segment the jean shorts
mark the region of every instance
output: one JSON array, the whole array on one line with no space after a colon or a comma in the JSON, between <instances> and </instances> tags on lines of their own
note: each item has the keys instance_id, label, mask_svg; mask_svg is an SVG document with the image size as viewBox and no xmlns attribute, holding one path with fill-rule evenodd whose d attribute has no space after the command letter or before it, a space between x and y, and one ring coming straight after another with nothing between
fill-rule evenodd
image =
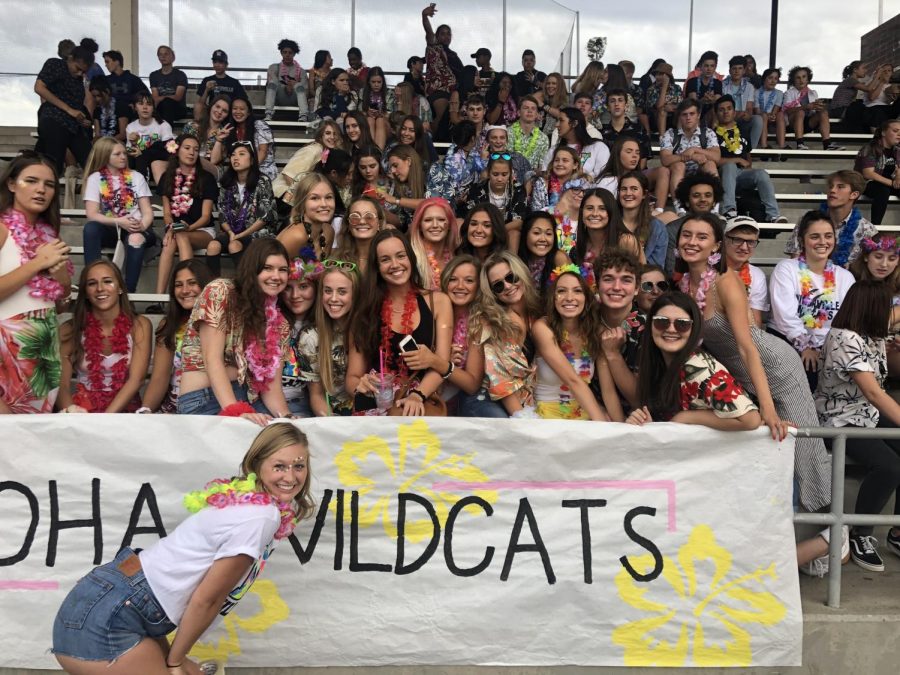
<instances>
[{"instance_id":1,"label":"jean shorts","mask_svg":"<svg viewBox=\"0 0 900 675\"><path fill-rule=\"evenodd\" d=\"M222 409L211 387L207 387L197 390L180 394L177 401L177 413L193 415L217 415ZM238 402L248 402L247 388L232 380L231 385L235 397Z\"/></svg>"},{"instance_id":2,"label":"jean shorts","mask_svg":"<svg viewBox=\"0 0 900 675\"><path fill-rule=\"evenodd\" d=\"M126 547L121 550L113 561L94 569L78 581L65 599L56 616L53 627L53 653L83 660L112 662L147 638L162 638L177 628L168 618L153 593L141 569L135 551Z\"/></svg>"}]
</instances>

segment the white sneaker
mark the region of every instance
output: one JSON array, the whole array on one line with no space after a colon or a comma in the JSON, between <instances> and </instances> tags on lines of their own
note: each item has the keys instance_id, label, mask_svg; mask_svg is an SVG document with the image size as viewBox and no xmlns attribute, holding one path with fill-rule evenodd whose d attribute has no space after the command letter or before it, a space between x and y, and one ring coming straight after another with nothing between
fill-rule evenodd
<instances>
[{"instance_id":1,"label":"white sneaker","mask_svg":"<svg viewBox=\"0 0 900 675\"><path fill-rule=\"evenodd\" d=\"M822 578L829 570L829 556L826 554L807 563L799 567L800 572L812 576ZM848 526L842 526L842 537L841 558L842 562L847 562L850 553L849 536L849 530ZM830 528L826 528L818 534L827 542L830 542Z\"/></svg>"}]
</instances>

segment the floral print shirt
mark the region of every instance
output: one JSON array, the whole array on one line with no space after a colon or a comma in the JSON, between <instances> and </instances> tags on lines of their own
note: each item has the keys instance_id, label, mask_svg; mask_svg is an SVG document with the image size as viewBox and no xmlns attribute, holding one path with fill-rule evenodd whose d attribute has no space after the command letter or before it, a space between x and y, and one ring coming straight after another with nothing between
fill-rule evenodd
<instances>
[{"instance_id":1,"label":"floral print shirt","mask_svg":"<svg viewBox=\"0 0 900 675\"><path fill-rule=\"evenodd\" d=\"M757 408L740 385L722 364L707 352L701 350L692 354L685 363L680 373L681 389L681 410L712 410L718 418L737 418Z\"/></svg>"},{"instance_id":2,"label":"floral print shirt","mask_svg":"<svg viewBox=\"0 0 900 675\"><path fill-rule=\"evenodd\" d=\"M276 223L275 200L270 180L264 175L260 174L254 194L247 196L245 190L239 190L237 184L228 188L220 187L218 195L217 206L222 222L227 223L232 230L239 233L235 225L240 219L244 204L243 200L247 199L246 210L241 231L249 227L259 220L264 222L263 227L256 231L250 238L273 236Z\"/></svg>"},{"instance_id":3,"label":"floral print shirt","mask_svg":"<svg viewBox=\"0 0 900 675\"><path fill-rule=\"evenodd\" d=\"M874 428L878 425L879 411L868 400L853 379L853 373L872 372L882 389L887 375L886 344L884 339L866 337L847 329L831 329L820 352L818 385L814 396L820 424L832 427L853 426Z\"/></svg>"},{"instance_id":4,"label":"floral print shirt","mask_svg":"<svg viewBox=\"0 0 900 675\"><path fill-rule=\"evenodd\" d=\"M237 312L237 297L234 281L227 279L214 279L204 288L197 300L188 321L182 346L182 360L183 372L205 371L200 339L200 323L204 322L209 326L225 333L224 362L226 366L235 366L238 371L238 381L241 385L248 384L249 368L244 351L243 327ZM282 318L280 324L280 350L286 354L290 335L290 327L286 319ZM250 386L250 397L255 400L256 394Z\"/></svg>"}]
</instances>

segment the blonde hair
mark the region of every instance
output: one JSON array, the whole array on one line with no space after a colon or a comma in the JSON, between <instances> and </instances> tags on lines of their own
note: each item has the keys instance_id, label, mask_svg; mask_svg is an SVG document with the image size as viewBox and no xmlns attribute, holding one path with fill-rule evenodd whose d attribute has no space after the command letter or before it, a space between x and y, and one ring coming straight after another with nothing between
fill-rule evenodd
<instances>
[{"instance_id":1,"label":"blonde hair","mask_svg":"<svg viewBox=\"0 0 900 675\"><path fill-rule=\"evenodd\" d=\"M476 340L480 342L495 340L517 341L521 336L521 329L510 317L507 307L499 302L491 289L488 274L492 268L505 262L523 285L524 318L527 324L541 315L541 301L528 268L516 255L508 251L499 251L490 255L484 263L480 272L479 290L471 308L469 322L469 331L474 335L487 334L486 338Z\"/></svg>"},{"instance_id":2,"label":"blonde hair","mask_svg":"<svg viewBox=\"0 0 900 675\"><path fill-rule=\"evenodd\" d=\"M356 299L359 286L359 275L358 270L349 270L339 267L327 268L319 279L315 311L318 334L318 349L319 373L321 382L326 394L335 394L337 389L334 379L334 368L332 351L336 336L343 334L344 351L348 351L348 333L346 329L352 312L352 306ZM351 307L342 319L334 320L325 310L324 293L325 279L331 273L341 274L351 282Z\"/></svg>"},{"instance_id":3,"label":"blonde hair","mask_svg":"<svg viewBox=\"0 0 900 675\"><path fill-rule=\"evenodd\" d=\"M87 160L83 175L87 177L105 168L109 163L112 152L116 145L120 145L124 148L124 143L112 137L102 137L94 143Z\"/></svg>"},{"instance_id":4,"label":"blonde hair","mask_svg":"<svg viewBox=\"0 0 900 675\"><path fill-rule=\"evenodd\" d=\"M290 222L306 222L305 215L305 206L310 194L315 187L322 183L327 183L335 195L337 194L333 184L325 175L315 172L311 172L302 177L298 182L294 192L293 205L290 215Z\"/></svg>"},{"instance_id":5,"label":"blonde hair","mask_svg":"<svg viewBox=\"0 0 900 675\"><path fill-rule=\"evenodd\" d=\"M424 198L425 194L425 180L424 171L421 159L415 149L411 146L401 145L396 146L388 152L388 158L395 156L403 160L407 160L410 162L409 173L405 184L395 180L395 185L405 185L409 192L409 198L418 199Z\"/></svg>"},{"instance_id":6,"label":"blonde hair","mask_svg":"<svg viewBox=\"0 0 900 675\"><path fill-rule=\"evenodd\" d=\"M585 68L573 84L572 90L574 94L586 93L592 95L596 92L600 85L605 68L601 61L591 61Z\"/></svg>"},{"instance_id":7,"label":"blonde hair","mask_svg":"<svg viewBox=\"0 0 900 675\"><path fill-rule=\"evenodd\" d=\"M311 470L308 439L304 433L292 423L280 422L266 426L253 440L242 461L240 470L242 477L246 477L251 473L259 475L262 464L266 459L282 448L295 444L304 446L308 451L307 464L307 473L303 486L294 500L298 520L302 520L312 514L315 504L310 494ZM261 481L257 478L257 491L263 491Z\"/></svg>"},{"instance_id":8,"label":"blonde hair","mask_svg":"<svg viewBox=\"0 0 900 675\"><path fill-rule=\"evenodd\" d=\"M552 100L545 100L544 102L555 108L560 109L569 105L568 91L565 79L559 72L553 72L548 75L546 79L554 78L557 83L557 91Z\"/></svg>"},{"instance_id":9,"label":"blonde hair","mask_svg":"<svg viewBox=\"0 0 900 675\"><path fill-rule=\"evenodd\" d=\"M408 233L411 245L416 257L416 261L423 283L424 288L431 290L440 290L434 285L433 272L428 255L428 249L422 233L422 223L424 219L426 210L433 207L440 209L442 214L448 220L448 231L440 245L444 253L452 256L459 245L459 227L457 226L455 214L447 201L440 197L430 197L421 202L414 214Z\"/></svg>"}]
</instances>

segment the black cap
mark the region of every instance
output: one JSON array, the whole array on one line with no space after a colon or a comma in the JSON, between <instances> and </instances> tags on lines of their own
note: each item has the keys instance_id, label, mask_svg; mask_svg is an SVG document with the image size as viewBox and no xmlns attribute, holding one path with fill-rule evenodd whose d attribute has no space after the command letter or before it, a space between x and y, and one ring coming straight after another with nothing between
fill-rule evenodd
<instances>
[{"instance_id":1,"label":"black cap","mask_svg":"<svg viewBox=\"0 0 900 675\"><path fill-rule=\"evenodd\" d=\"M486 55L489 59L492 58L492 54L490 50L483 47L478 49L475 53L471 54L471 58L475 59L476 58L482 55Z\"/></svg>"},{"instance_id":2,"label":"black cap","mask_svg":"<svg viewBox=\"0 0 900 675\"><path fill-rule=\"evenodd\" d=\"M211 58L212 62L217 62L228 63L228 57L225 51L220 49L216 49L213 53Z\"/></svg>"}]
</instances>

